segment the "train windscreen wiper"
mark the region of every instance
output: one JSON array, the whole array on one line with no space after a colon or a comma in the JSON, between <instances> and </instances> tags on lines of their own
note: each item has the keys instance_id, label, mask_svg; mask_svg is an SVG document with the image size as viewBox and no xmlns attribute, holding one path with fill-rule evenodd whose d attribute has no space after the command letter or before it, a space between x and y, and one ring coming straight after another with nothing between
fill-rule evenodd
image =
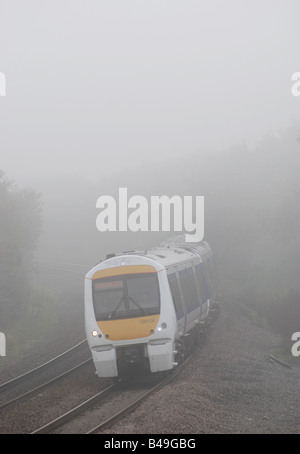
<instances>
[{"instance_id":1,"label":"train windscreen wiper","mask_svg":"<svg viewBox=\"0 0 300 454\"><path fill-rule=\"evenodd\" d=\"M142 314L145 314L145 312L144 308L143 308L130 296L129 295L128 300L131 300L136 307L141 310Z\"/></svg>"},{"instance_id":2,"label":"train windscreen wiper","mask_svg":"<svg viewBox=\"0 0 300 454\"><path fill-rule=\"evenodd\" d=\"M120 307L124 300L124 296L122 296L119 302L113 311L108 315L108 319L111 319L115 314Z\"/></svg>"}]
</instances>

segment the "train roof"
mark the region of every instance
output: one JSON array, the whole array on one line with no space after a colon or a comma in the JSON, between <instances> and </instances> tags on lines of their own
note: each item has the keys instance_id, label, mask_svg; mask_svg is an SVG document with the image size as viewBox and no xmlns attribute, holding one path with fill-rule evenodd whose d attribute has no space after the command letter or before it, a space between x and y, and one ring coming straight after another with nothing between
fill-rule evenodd
<instances>
[{"instance_id":1,"label":"train roof","mask_svg":"<svg viewBox=\"0 0 300 454\"><path fill-rule=\"evenodd\" d=\"M90 270L86 275L86 279L92 279L96 272L107 268L111 268L136 264L136 260L139 256L143 264L147 263L147 260L156 262L159 269L167 269L174 266L186 263L197 258L202 261L208 259L212 254L209 244L205 242L199 242L195 243L185 242L181 243L177 240L176 242L172 241L168 241L157 247L147 250L136 250L128 251L118 254L108 254L105 260L101 261Z\"/></svg>"},{"instance_id":2,"label":"train roof","mask_svg":"<svg viewBox=\"0 0 300 454\"><path fill-rule=\"evenodd\" d=\"M211 255L211 250L207 242L201 242L199 243L185 243L176 245L166 244L165 243L161 246L153 248L149 250L133 251L127 251L120 254L111 254L107 256L107 260L114 257L131 256L139 256L151 259L159 263L164 267L168 267L174 265L190 260L196 257L200 257L203 259Z\"/></svg>"}]
</instances>

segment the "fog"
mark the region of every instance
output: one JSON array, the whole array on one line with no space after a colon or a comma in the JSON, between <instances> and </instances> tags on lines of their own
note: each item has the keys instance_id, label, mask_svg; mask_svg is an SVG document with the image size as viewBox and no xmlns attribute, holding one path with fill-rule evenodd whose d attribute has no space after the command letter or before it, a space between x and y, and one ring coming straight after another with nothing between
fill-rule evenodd
<instances>
[{"instance_id":1,"label":"fog","mask_svg":"<svg viewBox=\"0 0 300 454\"><path fill-rule=\"evenodd\" d=\"M291 95L291 74L299 70L298 51L300 33L297 21L300 11L300 2L271 0L257 1L236 0L220 1L134 1L64 0L42 1L0 0L0 69L7 77L7 94L0 102L1 166L12 178L27 182L34 176L77 175L96 181L111 173L156 161L186 156L194 152L210 154L241 142L253 147L264 134L276 132L299 120L299 101Z\"/></svg>"},{"instance_id":2,"label":"fog","mask_svg":"<svg viewBox=\"0 0 300 454\"><path fill-rule=\"evenodd\" d=\"M96 199L102 195L117 195L119 187L127 187L129 195L201 195L205 197L205 239L212 245L225 298L252 305L257 311L276 301L288 301L289 291L299 291L298 277L299 259L298 233L300 227L298 198L300 191L298 174L300 145L299 140L300 99L291 95L293 73L300 70L299 53L300 31L298 24L300 5L298 1L263 0L189 1L81 1L0 0L0 71L6 75L6 97L0 96L0 168L20 187L30 187L41 193L41 234L36 236L35 259L85 265L87 269L110 253L155 246L167 237L166 233L99 232L96 228ZM299 316L299 304L294 312Z\"/></svg>"}]
</instances>

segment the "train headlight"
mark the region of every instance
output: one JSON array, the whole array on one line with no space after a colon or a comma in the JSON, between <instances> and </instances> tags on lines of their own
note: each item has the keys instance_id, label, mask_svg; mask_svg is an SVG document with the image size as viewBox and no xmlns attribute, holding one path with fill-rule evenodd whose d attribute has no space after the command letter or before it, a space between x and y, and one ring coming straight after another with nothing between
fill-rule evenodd
<instances>
[{"instance_id":1,"label":"train headlight","mask_svg":"<svg viewBox=\"0 0 300 454\"><path fill-rule=\"evenodd\" d=\"M164 321L157 329L158 331L162 331L162 329L166 329L167 327L167 325Z\"/></svg>"},{"instance_id":2,"label":"train headlight","mask_svg":"<svg viewBox=\"0 0 300 454\"><path fill-rule=\"evenodd\" d=\"M95 338L98 334L98 333L95 329L92 333L92 334Z\"/></svg>"}]
</instances>

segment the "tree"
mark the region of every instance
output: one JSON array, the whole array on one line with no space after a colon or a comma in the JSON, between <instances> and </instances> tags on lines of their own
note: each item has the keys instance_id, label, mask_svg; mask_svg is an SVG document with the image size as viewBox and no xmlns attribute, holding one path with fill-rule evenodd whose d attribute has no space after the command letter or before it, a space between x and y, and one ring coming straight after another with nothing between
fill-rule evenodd
<instances>
[{"instance_id":1,"label":"tree","mask_svg":"<svg viewBox=\"0 0 300 454\"><path fill-rule=\"evenodd\" d=\"M8 180L4 172L0 170L0 312L1 329L6 324L10 323L13 319L18 318L23 314L29 294L30 288L30 273L32 272L33 260L33 255L38 243L39 236L41 232L41 199L39 194L35 190L28 188L22 189L18 188L15 184Z\"/></svg>"}]
</instances>

